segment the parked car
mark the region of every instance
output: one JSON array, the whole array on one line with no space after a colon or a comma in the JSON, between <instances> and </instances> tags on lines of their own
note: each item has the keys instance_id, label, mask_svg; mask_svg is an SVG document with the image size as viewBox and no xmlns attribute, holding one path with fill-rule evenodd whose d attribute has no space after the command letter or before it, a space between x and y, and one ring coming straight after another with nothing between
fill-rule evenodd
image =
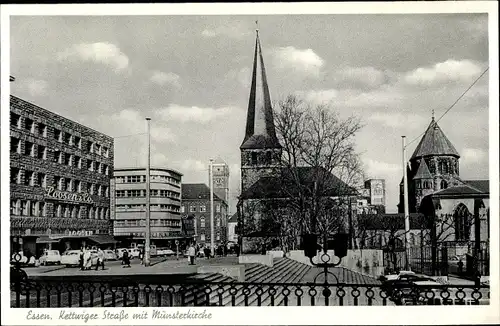
<instances>
[{"instance_id":1,"label":"parked car","mask_svg":"<svg viewBox=\"0 0 500 326\"><path fill-rule=\"evenodd\" d=\"M419 274L409 271L402 271L397 274L382 276L380 279L382 283L381 289L386 292L389 298L398 305L402 305L409 301L410 302L419 302L426 298L424 296L426 291L434 286L438 288L442 285L426 275Z\"/></svg>"},{"instance_id":2,"label":"parked car","mask_svg":"<svg viewBox=\"0 0 500 326\"><path fill-rule=\"evenodd\" d=\"M61 264L61 256L58 250L46 250L39 259L40 264L46 266L44 265L53 264L57 264L57 265Z\"/></svg>"},{"instance_id":3,"label":"parked car","mask_svg":"<svg viewBox=\"0 0 500 326\"><path fill-rule=\"evenodd\" d=\"M118 259L121 260L123 257L123 252L125 251L129 251L129 249L125 248L119 248L117 249L116 250L116 254Z\"/></svg>"},{"instance_id":4,"label":"parked car","mask_svg":"<svg viewBox=\"0 0 500 326\"><path fill-rule=\"evenodd\" d=\"M66 267L79 266L80 264L80 257L81 251L79 250L68 250L61 255L61 264L68 266Z\"/></svg>"},{"instance_id":5,"label":"parked car","mask_svg":"<svg viewBox=\"0 0 500 326\"><path fill-rule=\"evenodd\" d=\"M107 260L111 261L118 260L118 258L114 251L108 249L103 251L104 253L104 259Z\"/></svg>"},{"instance_id":6,"label":"parked car","mask_svg":"<svg viewBox=\"0 0 500 326\"><path fill-rule=\"evenodd\" d=\"M141 253L141 250L137 248L131 248L129 249L128 249L130 256L131 259L135 258L139 258Z\"/></svg>"}]
</instances>

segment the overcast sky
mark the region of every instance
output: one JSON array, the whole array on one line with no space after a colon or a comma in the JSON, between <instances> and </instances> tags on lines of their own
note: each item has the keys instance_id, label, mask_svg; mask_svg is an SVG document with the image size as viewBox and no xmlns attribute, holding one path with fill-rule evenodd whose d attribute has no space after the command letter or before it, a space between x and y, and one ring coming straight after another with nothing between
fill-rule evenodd
<instances>
[{"instance_id":1,"label":"overcast sky","mask_svg":"<svg viewBox=\"0 0 500 326\"><path fill-rule=\"evenodd\" d=\"M11 73L17 80L11 84L12 94L114 137L143 133L145 129L144 117L152 117L152 165L177 169L183 173L183 182L208 182L207 161L219 156L229 164L231 173L231 198L239 194L240 172L240 145L243 139L255 38L255 19L259 21L261 41L272 99L276 101L294 92L312 103L328 103L344 117L353 114L361 116L364 127L357 137L357 149L361 153L367 176L387 179L387 211L394 212L398 201L398 184L402 177L401 135L406 135L410 141L419 136L429 125L433 108L438 118L488 66L487 15L476 14L379 15L186 16L11 17ZM461 155L460 164L461 177L467 179L488 179L488 72L438 124ZM115 139L115 167L145 164L144 135ZM419 140L409 146L409 158Z\"/></svg>"}]
</instances>

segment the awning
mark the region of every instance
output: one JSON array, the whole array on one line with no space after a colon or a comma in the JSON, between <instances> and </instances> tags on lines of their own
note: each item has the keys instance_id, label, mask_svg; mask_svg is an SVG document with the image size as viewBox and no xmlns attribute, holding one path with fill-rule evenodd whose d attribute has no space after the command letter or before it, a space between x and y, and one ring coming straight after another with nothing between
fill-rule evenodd
<instances>
[{"instance_id":1,"label":"awning","mask_svg":"<svg viewBox=\"0 0 500 326\"><path fill-rule=\"evenodd\" d=\"M110 235L93 235L86 237L91 241L95 242L98 244L111 244L119 242L117 241Z\"/></svg>"},{"instance_id":2,"label":"awning","mask_svg":"<svg viewBox=\"0 0 500 326\"><path fill-rule=\"evenodd\" d=\"M41 236L37 238L36 243L42 244L47 243L56 243L60 241L60 239L55 239L51 238L48 236Z\"/></svg>"}]
</instances>

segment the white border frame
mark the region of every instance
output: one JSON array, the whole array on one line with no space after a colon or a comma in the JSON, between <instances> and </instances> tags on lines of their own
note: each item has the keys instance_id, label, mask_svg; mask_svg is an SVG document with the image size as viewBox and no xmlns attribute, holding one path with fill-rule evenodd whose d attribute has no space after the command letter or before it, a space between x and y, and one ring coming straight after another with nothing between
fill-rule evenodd
<instances>
[{"instance_id":1,"label":"white border frame","mask_svg":"<svg viewBox=\"0 0 500 326\"><path fill-rule=\"evenodd\" d=\"M256 3L210 4L122 4L42 5L3 5L1 9L1 108L1 181L1 230L3 235L1 239L2 255L2 272L1 293L9 293L8 271L9 267L9 210L10 204L9 181L9 97L10 91L9 72L10 16L15 15L174 15L256 15L283 14L330 14L465 13L489 13L489 95L489 112L490 116L489 137L491 227L491 275L498 276L499 222L499 175L498 142L499 138L498 67L498 3L494 1L447 1L423 2L414 2L326 3ZM345 325L360 324L425 324L496 323L500 322L499 303L499 277L491 277L491 304L487 306L379 307L280 307L189 308L163 309L175 312L204 311L212 313L212 319L138 320L128 319L123 321L99 319L87 322L74 320L69 323L76 325L92 324L105 325L121 324L126 325L181 324L213 325L218 324L246 325L251 324L286 324L290 325L303 324L341 324ZM68 325L68 321L58 319L59 311L68 309L35 309L37 313L50 313L52 320L26 320L27 312L32 309L10 309L10 295L2 295L2 324L17 325L25 324L48 325ZM86 309L72 308L75 312L97 313L100 317L105 310L118 312L123 308L96 308ZM146 310L151 311L155 308L128 308L124 310L129 314Z\"/></svg>"}]
</instances>

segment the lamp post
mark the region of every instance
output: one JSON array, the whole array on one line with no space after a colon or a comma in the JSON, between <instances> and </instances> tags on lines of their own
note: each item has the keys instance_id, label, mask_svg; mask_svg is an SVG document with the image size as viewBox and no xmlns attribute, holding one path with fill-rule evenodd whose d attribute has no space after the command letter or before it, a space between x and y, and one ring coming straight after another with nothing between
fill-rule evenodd
<instances>
[{"instance_id":1,"label":"lamp post","mask_svg":"<svg viewBox=\"0 0 500 326\"><path fill-rule=\"evenodd\" d=\"M405 269L409 271L410 269L409 258L410 260L410 221L409 214L408 191L407 167L406 154L406 136L402 136L402 147L403 155L402 159L403 163L403 178L404 206L405 228Z\"/></svg>"},{"instance_id":2,"label":"lamp post","mask_svg":"<svg viewBox=\"0 0 500 326\"><path fill-rule=\"evenodd\" d=\"M150 150L150 118L146 118L147 128L146 136L147 138L147 155L146 178L146 208L145 231L145 246L144 244L145 250L143 259L144 265L146 267L150 266L150 206L150 159L151 155Z\"/></svg>"},{"instance_id":3,"label":"lamp post","mask_svg":"<svg viewBox=\"0 0 500 326\"><path fill-rule=\"evenodd\" d=\"M210 195L210 218L211 238L211 255L215 257L215 251L214 244L215 246L214 237L214 204L213 183L213 159L210 159L209 170L209 175Z\"/></svg>"}]
</instances>

